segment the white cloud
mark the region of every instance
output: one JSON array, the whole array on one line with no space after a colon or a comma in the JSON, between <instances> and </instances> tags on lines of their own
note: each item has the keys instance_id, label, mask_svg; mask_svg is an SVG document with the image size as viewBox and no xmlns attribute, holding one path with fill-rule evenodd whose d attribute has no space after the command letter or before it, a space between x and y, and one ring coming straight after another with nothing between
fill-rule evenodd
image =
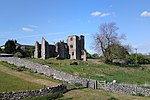
<instances>
[{"instance_id":1,"label":"white cloud","mask_svg":"<svg viewBox=\"0 0 150 100\"><path fill-rule=\"evenodd\" d=\"M29 32L35 31L31 28L27 27L22 27L22 31Z\"/></svg>"},{"instance_id":2,"label":"white cloud","mask_svg":"<svg viewBox=\"0 0 150 100\"><path fill-rule=\"evenodd\" d=\"M107 13L103 13L102 15L101 13L101 17L109 16L111 14Z\"/></svg>"},{"instance_id":3,"label":"white cloud","mask_svg":"<svg viewBox=\"0 0 150 100\"><path fill-rule=\"evenodd\" d=\"M111 14L109 13L104 13L97 11L93 12L90 14L95 17L102 17L109 16Z\"/></svg>"},{"instance_id":4,"label":"white cloud","mask_svg":"<svg viewBox=\"0 0 150 100\"><path fill-rule=\"evenodd\" d=\"M96 17L101 15L101 12L97 11L93 12L92 11L91 15Z\"/></svg>"},{"instance_id":5,"label":"white cloud","mask_svg":"<svg viewBox=\"0 0 150 100\"><path fill-rule=\"evenodd\" d=\"M150 17L150 12L146 11L143 11L140 16L145 17Z\"/></svg>"},{"instance_id":6,"label":"white cloud","mask_svg":"<svg viewBox=\"0 0 150 100\"><path fill-rule=\"evenodd\" d=\"M22 31L26 32L30 32L34 31L39 27L35 25L28 25L24 27L22 27Z\"/></svg>"}]
</instances>

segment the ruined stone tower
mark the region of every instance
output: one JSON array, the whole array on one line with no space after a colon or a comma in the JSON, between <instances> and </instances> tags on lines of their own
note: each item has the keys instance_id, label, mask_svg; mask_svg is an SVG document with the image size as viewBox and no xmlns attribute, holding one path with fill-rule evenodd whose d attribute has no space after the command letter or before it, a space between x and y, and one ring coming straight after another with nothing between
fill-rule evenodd
<instances>
[{"instance_id":1,"label":"ruined stone tower","mask_svg":"<svg viewBox=\"0 0 150 100\"><path fill-rule=\"evenodd\" d=\"M42 59L46 59L49 58L49 45L47 41L42 37L41 48L41 57Z\"/></svg>"},{"instance_id":2,"label":"ruined stone tower","mask_svg":"<svg viewBox=\"0 0 150 100\"><path fill-rule=\"evenodd\" d=\"M61 59L76 59L81 60L81 59L85 61L86 61L86 54L84 48L84 36L81 35L80 37L75 35L71 36L68 36L67 43L66 43L63 41L58 42L54 45L49 45L49 44L42 36L42 40L40 45L37 41L35 44L35 47L34 58L39 58L46 59L52 57L53 57Z\"/></svg>"},{"instance_id":3,"label":"ruined stone tower","mask_svg":"<svg viewBox=\"0 0 150 100\"><path fill-rule=\"evenodd\" d=\"M69 59L69 49L67 43L64 43L64 41L59 41L61 42L57 42L56 45L57 58L62 59Z\"/></svg>"},{"instance_id":4,"label":"ruined stone tower","mask_svg":"<svg viewBox=\"0 0 150 100\"><path fill-rule=\"evenodd\" d=\"M81 59L85 61L86 61L86 54L84 48L84 36L80 35L82 36L79 37L75 35L71 36L68 36L67 43L69 47L69 51L70 59L76 59L81 60Z\"/></svg>"},{"instance_id":5,"label":"ruined stone tower","mask_svg":"<svg viewBox=\"0 0 150 100\"><path fill-rule=\"evenodd\" d=\"M35 46L34 58L40 58L41 56L41 43L40 45L38 41L36 41Z\"/></svg>"}]
</instances>

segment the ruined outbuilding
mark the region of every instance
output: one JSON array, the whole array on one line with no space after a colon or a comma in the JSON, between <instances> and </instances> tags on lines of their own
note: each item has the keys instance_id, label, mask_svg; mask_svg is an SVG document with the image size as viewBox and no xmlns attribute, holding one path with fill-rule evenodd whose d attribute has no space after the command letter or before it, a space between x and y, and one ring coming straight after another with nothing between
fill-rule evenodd
<instances>
[{"instance_id":1,"label":"ruined outbuilding","mask_svg":"<svg viewBox=\"0 0 150 100\"><path fill-rule=\"evenodd\" d=\"M84 37L82 34L80 37L75 35L71 36L68 36L67 43L66 43L63 41L58 42L54 45L49 44L42 36L42 39L41 44L38 42L35 43L35 47L34 58L40 58L45 59L53 57L55 57L59 59L75 59L82 60L86 61L86 53L84 47Z\"/></svg>"}]
</instances>

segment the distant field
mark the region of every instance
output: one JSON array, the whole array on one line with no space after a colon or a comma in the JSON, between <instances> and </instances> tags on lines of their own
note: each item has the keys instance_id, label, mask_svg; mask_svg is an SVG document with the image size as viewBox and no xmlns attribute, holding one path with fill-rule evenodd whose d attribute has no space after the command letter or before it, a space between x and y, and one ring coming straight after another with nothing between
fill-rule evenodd
<instances>
[{"instance_id":1,"label":"distant field","mask_svg":"<svg viewBox=\"0 0 150 100\"><path fill-rule=\"evenodd\" d=\"M71 74L81 76L79 77L84 77L92 79L100 80L104 80L111 81L115 79L116 80L119 82L124 82L134 84L143 84L147 83L150 84L150 69L144 69L142 70L139 68L121 67L112 65L108 65L101 63L99 64L87 61L87 62L75 60L63 60L49 59L45 60L39 59L28 59L28 60L44 64L46 64L57 69ZM76 65L70 65L71 62L77 62L80 64Z\"/></svg>"},{"instance_id":2,"label":"distant field","mask_svg":"<svg viewBox=\"0 0 150 100\"><path fill-rule=\"evenodd\" d=\"M55 86L59 84L60 84L60 82L56 80L54 80L44 76L45 75L41 75L37 73L32 73L28 70L19 72L19 71L13 70L11 69L15 67L12 67L13 65L8 64L4 62L0 62L0 92L12 91L23 90L28 90L37 89L44 88L44 86Z\"/></svg>"}]
</instances>

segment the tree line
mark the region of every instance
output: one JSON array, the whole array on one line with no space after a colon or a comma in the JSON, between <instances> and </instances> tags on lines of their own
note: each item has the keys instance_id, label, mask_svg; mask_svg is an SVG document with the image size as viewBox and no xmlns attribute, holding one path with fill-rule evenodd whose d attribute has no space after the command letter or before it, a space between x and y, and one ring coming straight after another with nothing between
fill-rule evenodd
<instances>
[{"instance_id":1,"label":"tree line","mask_svg":"<svg viewBox=\"0 0 150 100\"><path fill-rule=\"evenodd\" d=\"M34 52L34 46L28 49L24 50L21 49L21 45L16 42L18 41L14 40L10 40L6 41L6 42L3 49L1 47L0 49L0 53L3 53L12 54L17 57L32 57Z\"/></svg>"},{"instance_id":2,"label":"tree line","mask_svg":"<svg viewBox=\"0 0 150 100\"><path fill-rule=\"evenodd\" d=\"M126 36L123 34L119 35L117 32L119 28L117 27L116 23L112 22L108 23L105 23L101 24L99 28L99 32L95 34L94 35L93 37L94 47L97 52L98 53L92 54L88 53L85 49L87 58L93 58L104 59L102 60L106 63L116 63L133 64L150 64L150 58L149 56L141 55L143 54L132 53L132 46L128 45L122 45L122 40L125 40ZM17 41L15 40L9 40L5 42L4 49L1 49L0 47L0 53L7 53L14 54L14 56L21 57L32 57L34 53L34 45L32 48L25 50L25 51L21 49L21 47L16 45ZM101 56L98 55L101 54Z\"/></svg>"},{"instance_id":3,"label":"tree line","mask_svg":"<svg viewBox=\"0 0 150 100\"><path fill-rule=\"evenodd\" d=\"M99 28L99 32L95 34L94 33L94 37L93 40L95 45L94 46L94 47L97 52L97 53L101 53L104 58L104 62L107 63L122 63L123 60L123 63L128 64L149 64L150 62L150 58L144 55L135 53L131 53L132 49L132 47L128 45L122 45L122 40L125 40L126 36L123 34L119 35L117 32L119 28L117 27L116 23L112 22L108 23L105 23L101 24ZM116 60L117 59L119 60Z\"/></svg>"}]
</instances>

